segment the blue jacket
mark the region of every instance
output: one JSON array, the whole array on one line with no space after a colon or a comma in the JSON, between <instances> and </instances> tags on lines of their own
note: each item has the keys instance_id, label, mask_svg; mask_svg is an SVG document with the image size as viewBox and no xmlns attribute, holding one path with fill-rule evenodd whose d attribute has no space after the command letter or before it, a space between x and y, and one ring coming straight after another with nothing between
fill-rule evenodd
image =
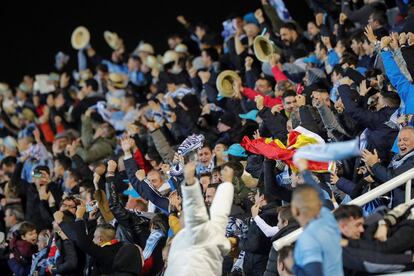
<instances>
[{"instance_id":1,"label":"blue jacket","mask_svg":"<svg viewBox=\"0 0 414 276\"><path fill-rule=\"evenodd\" d=\"M401 72L398 66L394 60L391 51L382 51L381 54L386 74L390 81L392 85L396 88L399 95L404 104L403 114L414 114L414 86Z\"/></svg>"},{"instance_id":2,"label":"blue jacket","mask_svg":"<svg viewBox=\"0 0 414 276\"><path fill-rule=\"evenodd\" d=\"M160 193L145 181L140 181L137 177L136 179L135 173L138 169L138 168L133 157L128 159L124 160L125 168L127 173L128 179L135 190L146 200L150 201L160 210L165 214L169 214L168 210L169 208L169 200L167 197L163 197Z\"/></svg>"}]
</instances>

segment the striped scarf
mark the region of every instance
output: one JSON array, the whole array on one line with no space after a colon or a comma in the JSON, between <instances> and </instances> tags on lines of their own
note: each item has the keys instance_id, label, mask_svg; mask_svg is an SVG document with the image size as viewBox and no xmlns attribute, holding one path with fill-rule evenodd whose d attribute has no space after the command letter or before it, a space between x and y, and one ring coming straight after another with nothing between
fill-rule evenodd
<instances>
[{"instance_id":1,"label":"striped scarf","mask_svg":"<svg viewBox=\"0 0 414 276\"><path fill-rule=\"evenodd\" d=\"M145 248L143 253L144 257L144 260L146 260L151 257L152 254L155 248L161 239L162 238L165 236L163 232L163 231L158 229L151 232L151 233L147 240Z\"/></svg>"},{"instance_id":2,"label":"striped scarf","mask_svg":"<svg viewBox=\"0 0 414 276\"><path fill-rule=\"evenodd\" d=\"M398 155L400 154L394 156L394 157L390 163L390 166L395 169L399 167L409 158L413 156L414 156L414 151L412 151L407 154L403 156Z\"/></svg>"}]
</instances>

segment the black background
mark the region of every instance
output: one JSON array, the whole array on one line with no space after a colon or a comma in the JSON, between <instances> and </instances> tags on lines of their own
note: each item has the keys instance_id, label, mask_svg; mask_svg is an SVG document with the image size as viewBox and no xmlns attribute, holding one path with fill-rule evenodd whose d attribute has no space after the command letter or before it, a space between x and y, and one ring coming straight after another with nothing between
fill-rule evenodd
<instances>
[{"instance_id":1,"label":"black background","mask_svg":"<svg viewBox=\"0 0 414 276\"><path fill-rule=\"evenodd\" d=\"M54 70L54 55L60 50L70 55L73 63L76 59L76 51L71 48L70 39L72 31L79 25L85 25L91 33L91 45L104 56L109 56L110 50L103 38L103 31L108 30L117 32L124 40L128 50L133 50L141 39L153 44L157 53L163 53L167 48L166 36L171 33L186 33L176 20L176 15L183 14L191 22L204 22L218 32L221 31L221 23L232 13L243 15L261 6L260 0L227 0L161 1L157 0L145 1L59 1L34 3L26 1L3 2L0 8L0 80L16 86L24 74L47 73ZM284 0L292 16L303 24L311 18L311 13L303 0Z\"/></svg>"}]
</instances>

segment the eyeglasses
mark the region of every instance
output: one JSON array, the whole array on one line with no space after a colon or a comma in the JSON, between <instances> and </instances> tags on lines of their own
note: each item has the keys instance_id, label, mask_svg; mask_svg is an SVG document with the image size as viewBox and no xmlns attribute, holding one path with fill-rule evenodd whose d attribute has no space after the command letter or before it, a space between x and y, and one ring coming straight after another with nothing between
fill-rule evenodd
<instances>
[{"instance_id":1,"label":"eyeglasses","mask_svg":"<svg viewBox=\"0 0 414 276\"><path fill-rule=\"evenodd\" d=\"M62 203L61 206L62 207L69 209L73 209L76 208L76 204L75 206L71 205L68 205L64 203Z\"/></svg>"}]
</instances>

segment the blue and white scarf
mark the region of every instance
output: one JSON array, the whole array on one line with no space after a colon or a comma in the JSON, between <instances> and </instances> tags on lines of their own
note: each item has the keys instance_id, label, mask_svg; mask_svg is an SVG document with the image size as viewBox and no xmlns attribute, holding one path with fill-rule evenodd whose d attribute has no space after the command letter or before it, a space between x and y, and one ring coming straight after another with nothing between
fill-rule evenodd
<instances>
[{"instance_id":1,"label":"blue and white scarf","mask_svg":"<svg viewBox=\"0 0 414 276\"><path fill-rule=\"evenodd\" d=\"M155 248L161 239L165 236L163 232L162 231L158 229L151 232L151 233L147 240L145 248L143 254L144 256L144 260L147 260L152 254Z\"/></svg>"}]
</instances>

